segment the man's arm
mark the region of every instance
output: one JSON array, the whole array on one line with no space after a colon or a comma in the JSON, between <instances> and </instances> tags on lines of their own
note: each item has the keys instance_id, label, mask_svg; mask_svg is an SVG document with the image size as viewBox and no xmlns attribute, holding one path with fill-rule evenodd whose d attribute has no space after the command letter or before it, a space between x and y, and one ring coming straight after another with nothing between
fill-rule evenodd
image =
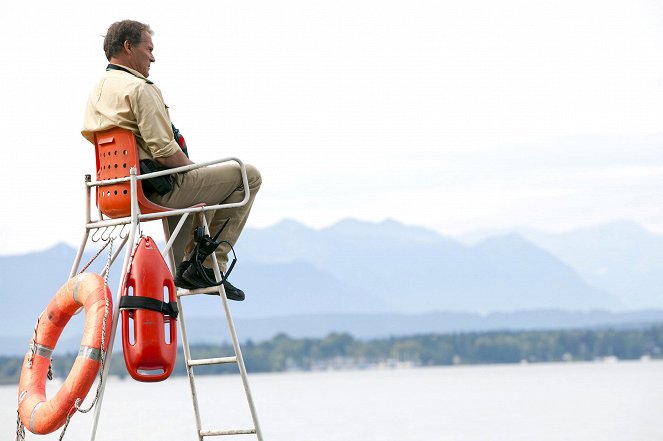
<instances>
[{"instance_id":1,"label":"man's arm","mask_svg":"<svg viewBox=\"0 0 663 441\"><path fill-rule=\"evenodd\" d=\"M153 83L141 83L130 97L133 101L132 106L138 127L138 131L145 143L148 151L153 160L163 167L170 168L194 164L183 152L175 139L168 111L160 91Z\"/></svg>"},{"instance_id":2,"label":"man's arm","mask_svg":"<svg viewBox=\"0 0 663 441\"><path fill-rule=\"evenodd\" d=\"M180 148L175 153L169 156L155 158L155 161L165 168L173 168L187 165L194 164L183 152Z\"/></svg>"}]
</instances>

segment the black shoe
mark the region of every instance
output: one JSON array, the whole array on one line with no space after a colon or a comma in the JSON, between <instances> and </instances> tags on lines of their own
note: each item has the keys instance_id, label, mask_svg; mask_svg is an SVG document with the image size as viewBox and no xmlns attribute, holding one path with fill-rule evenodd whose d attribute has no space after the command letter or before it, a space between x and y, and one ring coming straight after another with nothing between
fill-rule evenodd
<instances>
[{"instance_id":1,"label":"black shoe","mask_svg":"<svg viewBox=\"0 0 663 441\"><path fill-rule=\"evenodd\" d=\"M192 290L197 288L185 280L183 276L184 273L190 265L190 261L183 261L177 266L176 273L174 279L174 285L180 288Z\"/></svg>"},{"instance_id":2,"label":"black shoe","mask_svg":"<svg viewBox=\"0 0 663 441\"><path fill-rule=\"evenodd\" d=\"M207 280L200 274L196 266L191 265L189 261L185 261L178 265L175 279L174 279L176 286L186 289L197 289L210 287L215 285ZM241 301L245 300L245 295L243 291L233 286L230 282L226 280L222 283L226 293L226 297L230 300ZM206 275L210 280L215 280L214 272L211 268L203 267Z\"/></svg>"},{"instance_id":3,"label":"black shoe","mask_svg":"<svg viewBox=\"0 0 663 441\"><path fill-rule=\"evenodd\" d=\"M227 280L223 282L223 286L226 294L226 297L231 300L242 301L245 299L245 293L240 289L235 287Z\"/></svg>"}]
</instances>

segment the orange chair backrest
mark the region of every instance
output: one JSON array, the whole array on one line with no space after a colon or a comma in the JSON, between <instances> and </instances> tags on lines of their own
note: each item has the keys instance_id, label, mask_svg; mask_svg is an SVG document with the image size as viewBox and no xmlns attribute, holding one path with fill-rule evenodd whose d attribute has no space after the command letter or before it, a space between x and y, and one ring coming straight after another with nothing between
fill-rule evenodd
<instances>
[{"instance_id":1,"label":"orange chair backrest","mask_svg":"<svg viewBox=\"0 0 663 441\"><path fill-rule=\"evenodd\" d=\"M129 176L131 166L136 168L136 175L140 174L139 158L134 134L130 130L115 127L104 131L95 133L96 177L97 181L119 178ZM111 185L97 187L97 205L101 212L110 218L126 217L131 215L131 204L130 181ZM137 181L137 196L140 212L144 214L169 211L169 209L156 204L147 199L143 193L141 181Z\"/></svg>"}]
</instances>

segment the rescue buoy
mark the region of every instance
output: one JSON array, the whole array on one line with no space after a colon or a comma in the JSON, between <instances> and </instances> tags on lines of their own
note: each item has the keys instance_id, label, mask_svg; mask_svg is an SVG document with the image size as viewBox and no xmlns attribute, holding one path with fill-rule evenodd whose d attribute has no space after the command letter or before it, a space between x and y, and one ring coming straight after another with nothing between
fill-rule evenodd
<instances>
[{"instance_id":1,"label":"rescue buoy","mask_svg":"<svg viewBox=\"0 0 663 441\"><path fill-rule=\"evenodd\" d=\"M125 279L119 306L122 319L122 336L123 354L128 372L135 380L146 382L163 381L171 375L175 366L177 347L177 330L176 321L178 310L175 294L176 290L171 272L154 241L150 236L142 236L133 251L129 271Z\"/></svg>"},{"instance_id":2,"label":"rescue buoy","mask_svg":"<svg viewBox=\"0 0 663 441\"><path fill-rule=\"evenodd\" d=\"M74 413L76 400L84 401L98 373L101 363L101 340L104 317L107 311L105 335L107 346L112 322L112 300L110 291L100 276L92 273L82 273L67 281L54 296L44 312L40 315L30 351L25 355L19 383L18 408L20 418L24 426L33 434L46 434L55 431L65 423L68 416ZM69 374L60 389L51 400L46 399L45 387L52 353L65 326L81 306L85 308L85 327L78 355Z\"/></svg>"}]
</instances>

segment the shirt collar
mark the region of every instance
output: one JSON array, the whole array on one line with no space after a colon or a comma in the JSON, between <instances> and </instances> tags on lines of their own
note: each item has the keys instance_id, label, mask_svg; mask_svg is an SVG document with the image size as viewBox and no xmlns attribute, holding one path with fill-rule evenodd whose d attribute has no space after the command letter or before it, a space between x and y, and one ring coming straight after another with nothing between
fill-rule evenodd
<instances>
[{"instance_id":1,"label":"shirt collar","mask_svg":"<svg viewBox=\"0 0 663 441\"><path fill-rule=\"evenodd\" d=\"M142 74L135 70L126 66L118 64L113 63L109 63L106 69L107 71L114 70L119 70L124 71L133 75L145 81L149 84L154 84L154 83L142 75Z\"/></svg>"}]
</instances>

